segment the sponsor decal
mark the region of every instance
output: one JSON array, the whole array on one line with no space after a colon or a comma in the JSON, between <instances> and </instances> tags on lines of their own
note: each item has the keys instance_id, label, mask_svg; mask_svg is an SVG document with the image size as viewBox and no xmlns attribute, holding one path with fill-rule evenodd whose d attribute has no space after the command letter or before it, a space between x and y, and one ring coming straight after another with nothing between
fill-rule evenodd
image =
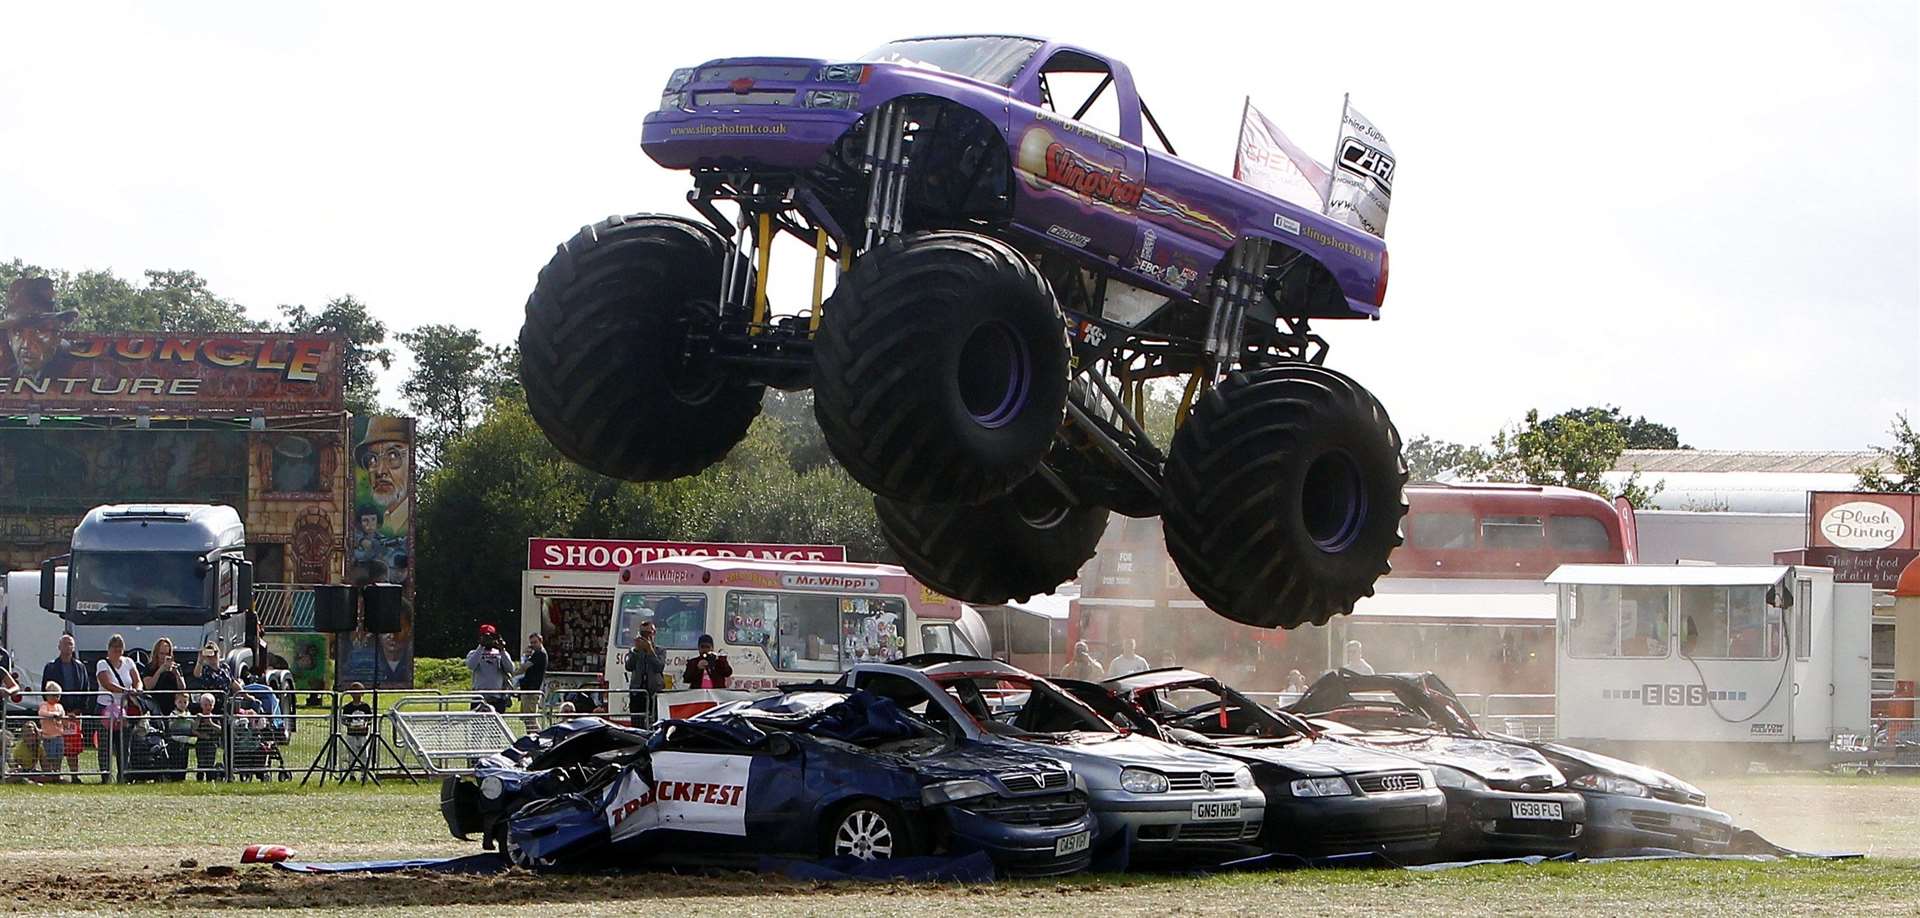
<instances>
[{"instance_id":1,"label":"sponsor decal","mask_svg":"<svg viewBox=\"0 0 1920 918\"><path fill-rule=\"evenodd\" d=\"M921 584L920 591L920 603L927 605L943 605L950 604L953 600Z\"/></svg>"},{"instance_id":2,"label":"sponsor decal","mask_svg":"<svg viewBox=\"0 0 1920 918\"><path fill-rule=\"evenodd\" d=\"M788 133L789 125L783 123L761 124L721 123L700 123L696 124L670 127L668 132L670 136L690 135L695 136L752 135L782 135Z\"/></svg>"},{"instance_id":3,"label":"sponsor decal","mask_svg":"<svg viewBox=\"0 0 1920 918\"><path fill-rule=\"evenodd\" d=\"M1895 509L1879 503L1867 501L1851 501L1831 507L1820 518L1820 533L1836 547L1851 550L1870 551L1888 548L1899 542L1906 530L1906 522Z\"/></svg>"},{"instance_id":4,"label":"sponsor decal","mask_svg":"<svg viewBox=\"0 0 1920 918\"><path fill-rule=\"evenodd\" d=\"M1121 210L1131 210L1139 203L1144 187L1141 179L1129 176L1120 168L1101 164L1088 159L1078 151L1060 142L1047 129L1036 127L1028 130L1019 144L1017 167L1035 188L1052 187L1088 202Z\"/></svg>"},{"instance_id":5,"label":"sponsor decal","mask_svg":"<svg viewBox=\"0 0 1920 918\"><path fill-rule=\"evenodd\" d=\"M1056 224L1049 227L1047 231L1048 236L1076 247L1085 247L1090 241L1090 236Z\"/></svg>"},{"instance_id":6,"label":"sponsor decal","mask_svg":"<svg viewBox=\"0 0 1920 918\"><path fill-rule=\"evenodd\" d=\"M1284 215L1276 214L1274 218L1274 227L1294 235L1300 235L1302 227L1300 222Z\"/></svg>"},{"instance_id":7,"label":"sponsor decal","mask_svg":"<svg viewBox=\"0 0 1920 918\"><path fill-rule=\"evenodd\" d=\"M674 542L668 541L575 539L567 538L534 538L529 540L528 569L534 570L596 572L611 572L639 563L675 557L708 557L841 562L845 560L844 546L794 544Z\"/></svg>"},{"instance_id":8,"label":"sponsor decal","mask_svg":"<svg viewBox=\"0 0 1920 918\"><path fill-rule=\"evenodd\" d=\"M1082 320L1077 327L1077 337L1090 346L1096 348L1103 345L1106 334L1105 330L1093 322Z\"/></svg>"},{"instance_id":9,"label":"sponsor decal","mask_svg":"<svg viewBox=\"0 0 1920 918\"><path fill-rule=\"evenodd\" d=\"M1332 236L1311 226L1302 225L1301 235L1321 245L1370 262L1374 261L1378 258L1375 253L1359 245Z\"/></svg>"},{"instance_id":10,"label":"sponsor decal","mask_svg":"<svg viewBox=\"0 0 1920 918\"><path fill-rule=\"evenodd\" d=\"M1342 142L1338 164L1341 169L1363 176L1375 182L1390 193L1395 162L1392 156L1354 137L1346 137Z\"/></svg>"},{"instance_id":11,"label":"sponsor decal","mask_svg":"<svg viewBox=\"0 0 1920 918\"><path fill-rule=\"evenodd\" d=\"M693 578L688 570L676 568L672 569L644 568L638 572L638 581L645 583L660 583L681 584L690 583Z\"/></svg>"},{"instance_id":12,"label":"sponsor decal","mask_svg":"<svg viewBox=\"0 0 1920 918\"><path fill-rule=\"evenodd\" d=\"M1190 266L1161 265L1153 260L1158 237L1151 228L1143 232L1139 253L1132 268L1136 272L1161 282L1177 290L1184 291L1198 276L1198 271ZM1089 341L1097 347L1099 341Z\"/></svg>"},{"instance_id":13,"label":"sponsor decal","mask_svg":"<svg viewBox=\"0 0 1920 918\"><path fill-rule=\"evenodd\" d=\"M880 588L879 578L845 575L807 574L782 574L780 580L783 587L801 589L819 589L864 592L877 592Z\"/></svg>"},{"instance_id":14,"label":"sponsor decal","mask_svg":"<svg viewBox=\"0 0 1920 918\"><path fill-rule=\"evenodd\" d=\"M654 782L650 787L636 770L629 770L605 806L605 817L613 839L619 840L657 829L671 829L737 836L745 836L745 815L752 758L743 756L658 751L650 756Z\"/></svg>"},{"instance_id":15,"label":"sponsor decal","mask_svg":"<svg viewBox=\"0 0 1920 918\"><path fill-rule=\"evenodd\" d=\"M1087 138L1113 149L1120 149L1124 143L1118 138L1108 135L1078 122L1063 118L1046 111L1037 112L1036 120L1055 126L1068 133Z\"/></svg>"}]
</instances>

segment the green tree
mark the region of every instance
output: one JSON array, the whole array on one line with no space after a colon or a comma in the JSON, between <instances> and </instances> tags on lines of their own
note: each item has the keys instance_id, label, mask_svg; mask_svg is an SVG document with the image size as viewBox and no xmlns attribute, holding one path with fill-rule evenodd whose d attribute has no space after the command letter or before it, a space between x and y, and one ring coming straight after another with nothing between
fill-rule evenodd
<instances>
[{"instance_id":1,"label":"green tree","mask_svg":"<svg viewBox=\"0 0 1920 918\"><path fill-rule=\"evenodd\" d=\"M58 307L77 311L72 327L78 330L99 331L229 332L261 330L265 324L247 318L244 307L211 292L205 279L192 270L144 270L141 284L118 277L110 270L90 270L73 273L27 264L17 258L0 265L0 290L21 276L46 276L53 280Z\"/></svg>"},{"instance_id":2,"label":"green tree","mask_svg":"<svg viewBox=\"0 0 1920 918\"><path fill-rule=\"evenodd\" d=\"M1528 411L1524 423L1496 434L1486 455L1486 468L1480 476L1490 480L1564 486L1612 497L1625 497L1636 506L1646 506L1661 489L1661 484L1649 489L1639 483L1638 469L1629 474L1618 489L1611 488L1604 476L1615 468L1627 442L1620 427L1604 417L1590 420L1567 413L1542 420L1537 409Z\"/></svg>"},{"instance_id":3,"label":"green tree","mask_svg":"<svg viewBox=\"0 0 1920 918\"><path fill-rule=\"evenodd\" d=\"M401 387L401 395L419 420L417 439L423 467L434 468L447 444L468 431L492 401L518 391L518 352L515 346L498 347L485 344L476 330L436 323L398 334L398 340L414 354L415 367Z\"/></svg>"},{"instance_id":4,"label":"green tree","mask_svg":"<svg viewBox=\"0 0 1920 918\"><path fill-rule=\"evenodd\" d=\"M1643 416L1627 417L1619 406L1606 405L1566 411L1547 419L1543 424L1552 425L1565 420L1576 420L1591 425L1611 425L1622 434L1625 449L1692 449L1680 442L1676 428L1651 421Z\"/></svg>"},{"instance_id":5,"label":"green tree","mask_svg":"<svg viewBox=\"0 0 1920 918\"><path fill-rule=\"evenodd\" d=\"M1404 445L1403 456L1409 468L1409 478L1413 481L1437 481L1455 478L1471 478L1485 471L1490 461L1485 448L1419 435Z\"/></svg>"},{"instance_id":6,"label":"green tree","mask_svg":"<svg viewBox=\"0 0 1920 918\"><path fill-rule=\"evenodd\" d=\"M1915 431L1906 413L1897 413L1888 430L1894 442L1891 447L1873 446L1879 461L1855 469L1859 489L1868 491L1920 493L1920 432Z\"/></svg>"},{"instance_id":7,"label":"green tree","mask_svg":"<svg viewBox=\"0 0 1920 918\"><path fill-rule=\"evenodd\" d=\"M346 338L346 350L342 364L346 408L357 415L366 416L383 413L378 401L376 366L382 370L391 368L393 353L385 344L388 329L384 323L370 314L366 305L350 294L332 300L316 312L303 305L281 305L278 310L282 315L280 330L288 333L338 335Z\"/></svg>"},{"instance_id":8,"label":"green tree","mask_svg":"<svg viewBox=\"0 0 1920 918\"><path fill-rule=\"evenodd\" d=\"M846 545L851 559L870 561L893 560L879 533L869 495L831 461L797 471L787 449L796 435L784 425L811 422L810 417L783 418L766 412L726 459L697 476L669 482L631 483L594 474L560 456L533 422L521 397L509 393L482 410L471 429L446 441L439 465L422 479L417 528L417 631L421 655L445 655L464 649L476 621L508 615L518 591L528 538L537 536L732 541L788 541Z\"/></svg>"}]
</instances>

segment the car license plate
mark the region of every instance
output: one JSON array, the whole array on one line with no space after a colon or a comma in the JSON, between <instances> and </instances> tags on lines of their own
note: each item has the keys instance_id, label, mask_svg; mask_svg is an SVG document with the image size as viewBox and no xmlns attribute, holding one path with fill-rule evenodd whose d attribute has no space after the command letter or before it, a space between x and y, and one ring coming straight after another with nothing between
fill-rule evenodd
<instances>
[{"instance_id":1,"label":"car license plate","mask_svg":"<svg viewBox=\"0 0 1920 918\"><path fill-rule=\"evenodd\" d=\"M1231 820L1240 818L1241 801L1229 800L1227 801L1204 801L1192 803L1191 818L1196 821L1212 821Z\"/></svg>"},{"instance_id":2,"label":"car license plate","mask_svg":"<svg viewBox=\"0 0 1920 918\"><path fill-rule=\"evenodd\" d=\"M1090 847L1091 831L1084 831L1059 838L1056 842L1056 856L1065 856L1085 851Z\"/></svg>"},{"instance_id":3,"label":"car license plate","mask_svg":"<svg viewBox=\"0 0 1920 918\"><path fill-rule=\"evenodd\" d=\"M1562 806L1559 802L1543 801L1515 801L1511 803L1513 819L1563 820Z\"/></svg>"}]
</instances>

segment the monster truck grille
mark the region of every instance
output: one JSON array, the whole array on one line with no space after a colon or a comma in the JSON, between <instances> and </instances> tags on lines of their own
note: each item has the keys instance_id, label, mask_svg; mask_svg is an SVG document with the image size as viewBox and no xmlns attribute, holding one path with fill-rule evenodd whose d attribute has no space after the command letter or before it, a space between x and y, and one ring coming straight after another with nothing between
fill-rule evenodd
<instances>
[{"instance_id":1,"label":"monster truck grille","mask_svg":"<svg viewBox=\"0 0 1920 918\"><path fill-rule=\"evenodd\" d=\"M1000 779L1010 792L1021 793L1050 789L1066 788L1071 782L1068 773L1063 771L1041 773L1012 773L999 775Z\"/></svg>"},{"instance_id":2,"label":"monster truck grille","mask_svg":"<svg viewBox=\"0 0 1920 918\"><path fill-rule=\"evenodd\" d=\"M805 82L812 78L814 68L804 65L725 65L703 68L697 72L694 82L703 83L728 83L740 79L775 82Z\"/></svg>"},{"instance_id":3,"label":"monster truck grille","mask_svg":"<svg viewBox=\"0 0 1920 918\"><path fill-rule=\"evenodd\" d=\"M789 90L782 91L752 91L741 93L726 91L695 93L695 105L703 107L726 107L748 105L771 106L792 106L796 92Z\"/></svg>"},{"instance_id":4,"label":"monster truck grille","mask_svg":"<svg viewBox=\"0 0 1920 918\"><path fill-rule=\"evenodd\" d=\"M1364 793L1373 794L1405 792L1421 790L1423 782L1418 772L1389 772L1357 776L1355 781Z\"/></svg>"},{"instance_id":5,"label":"monster truck grille","mask_svg":"<svg viewBox=\"0 0 1920 918\"><path fill-rule=\"evenodd\" d=\"M1198 772L1171 771L1166 774L1169 782L1169 792L1208 792L1231 789L1235 786L1235 776L1233 771L1216 771Z\"/></svg>"}]
</instances>

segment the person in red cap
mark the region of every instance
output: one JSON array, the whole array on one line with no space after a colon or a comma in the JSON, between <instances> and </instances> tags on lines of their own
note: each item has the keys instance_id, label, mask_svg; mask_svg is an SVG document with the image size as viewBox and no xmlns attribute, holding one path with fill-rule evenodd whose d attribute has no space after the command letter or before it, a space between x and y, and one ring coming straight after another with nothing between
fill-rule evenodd
<instances>
[{"instance_id":1,"label":"person in red cap","mask_svg":"<svg viewBox=\"0 0 1920 918\"><path fill-rule=\"evenodd\" d=\"M511 681L516 665L508 649L498 636L497 630L492 624L482 624L480 628L478 645L467 655L465 663L471 675L473 691L482 695L485 705L502 714L507 713L511 696L505 693L512 690Z\"/></svg>"}]
</instances>

